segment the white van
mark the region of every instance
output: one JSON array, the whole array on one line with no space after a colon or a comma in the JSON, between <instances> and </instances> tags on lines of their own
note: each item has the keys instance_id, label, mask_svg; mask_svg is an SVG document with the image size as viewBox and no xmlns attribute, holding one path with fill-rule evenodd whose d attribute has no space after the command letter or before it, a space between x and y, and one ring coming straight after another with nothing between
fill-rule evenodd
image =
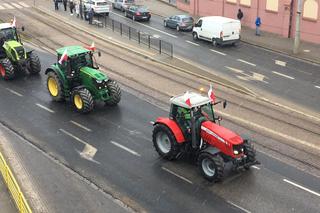
<instances>
[{"instance_id":1,"label":"white van","mask_svg":"<svg viewBox=\"0 0 320 213\"><path fill-rule=\"evenodd\" d=\"M214 46L228 44L232 44L234 45L241 40L240 39L241 24L239 20L218 16L207 16L209 17L204 17L200 18L193 28L193 39L195 40L200 39L210 41Z\"/></svg>"},{"instance_id":2,"label":"white van","mask_svg":"<svg viewBox=\"0 0 320 213\"><path fill-rule=\"evenodd\" d=\"M92 7L95 14L106 14L108 17L110 10L110 6L106 0L84 0L84 4L87 12L88 11L89 11Z\"/></svg>"}]
</instances>

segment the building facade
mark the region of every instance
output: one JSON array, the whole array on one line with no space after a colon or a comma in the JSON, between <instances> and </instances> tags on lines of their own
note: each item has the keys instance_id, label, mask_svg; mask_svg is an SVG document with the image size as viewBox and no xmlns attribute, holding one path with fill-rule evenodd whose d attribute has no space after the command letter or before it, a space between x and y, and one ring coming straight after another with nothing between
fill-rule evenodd
<instances>
[{"instance_id":1,"label":"building facade","mask_svg":"<svg viewBox=\"0 0 320 213\"><path fill-rule=\"evenodd\" d=\"M237 14L239 7L243 12L244 16L242 20L242 24L255 29L255 20L258 15L262 20L261 30L278 34L284 36L282 37L294 38L297 9L298 0L177 0L176 4L178 8L197 16L223 16L233 18L237 18ZM320 8L319 10L320 0L301 0L302 5L300 26L301 40L320 44Z\"/></svg>"}]
</instances>

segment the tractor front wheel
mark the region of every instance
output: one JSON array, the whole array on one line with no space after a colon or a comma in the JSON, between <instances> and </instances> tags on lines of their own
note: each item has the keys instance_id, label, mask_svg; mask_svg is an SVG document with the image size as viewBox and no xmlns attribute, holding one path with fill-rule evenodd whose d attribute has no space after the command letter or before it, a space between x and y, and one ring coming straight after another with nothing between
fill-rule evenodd
<instances>
[{"instance_id":1,"label":"tractor front wheel","mask_svg":"<svg viewBox=\"0 0 320 213\"><path fill-rule=\"evenodd\" d=\"M153 144L155 148L159 155L168 160L175 160L179 152L179 146L174 135L168 127L162 124L157 124L154 129L153 132Z\"/></svg>"},{"instance_id":2,"label":"tractor front wheel","mask_svg":"<svg viewBox=\"0 0 320 213\"><path fill-rule=\"evenodd\" d=\"M224 162L221 156L218 154L213 155L205 152L199 155L198 162L199 168L201 173L204 177L206 179L211 182L217 182L221 181L223 177L224 167Z\"/></svg>"},{"instance_id":3,"label":"tractor front wheel","mask_svg":"<svg viewBox=\"0 0 320 213\"><path fill-rule=\"evenodd\" d=\"M30 58L29 57L30 62L30 66L29 73L32 74L36 74L40 72L41 70L41 65L40 60L37 54L33 52L31 52L29 56Z\"/></svg>"},{"instance_id":4,"label":"tractor front wheel","mask_svg":"<svg viewBox=\"0 0 320 213\"><path fill-rule=\"evenodd\" d=\"M116 81L110 80L107 83L108 92L110 97L110 99L106 101L105 100L106 105L112 106L116 105L120 102L121 98L121 90L119 86Z\"/></svg>"},{"instance_id":5,"label":"tractor front wheel","mask_svg":"<svg viewBox=\"0 0 320 213\"><path fill-rule=\"evenodd\" d=\"M55 72L52 71L47 74L47 87L50 94L53 100L59 102L64 100L63 84L62 83L59 77Z\"/></svg>"},{"instance_id":6,"label":"tractor front wheel","mask_svg":"<svg viewBox=\"0 0 320 213\"><path fill-rule=\"evenodd\" d=\"M15 77L15 73L14 68L11 62L8 58L7 58L0 60L0 73L3 79L8 80L10 80L14 78Z\"/></svg>"},{"instance_id":7,"label":"tractor front wheel","mask_svg":"<svg viewBox=\"0 0 320 213\"><path fill-rule=\"evenodd\" d=\"M249 162L255 162L256 160L256 151L252 143L248 140L244 140L244 153L247 157L246 161ZM250 166L244 166L245 169L248 170L250 169Z\"/></svg>"},{"instance_id":8,"label":"tractor front wheel","mask_svg":"<svg viewBox=\"0 0 320 213\"><path fill-rule=\"evenodd\" d=\"M72 98L73 104L76 110L81 113L89 113L87 112L93 111L92 110L94 106L93 98L89 90L85 88L81 88L79 89L75 89L72 93Z\"/></svg>"}]
</instances>

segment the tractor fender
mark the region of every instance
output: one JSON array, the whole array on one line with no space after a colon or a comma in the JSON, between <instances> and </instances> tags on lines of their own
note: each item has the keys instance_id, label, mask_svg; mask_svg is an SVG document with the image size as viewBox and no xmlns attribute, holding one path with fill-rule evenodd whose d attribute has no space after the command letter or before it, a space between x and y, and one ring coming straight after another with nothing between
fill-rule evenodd
<instances>
[{"instance_id":1,"label":"tractor fender","mask_svg":"<svg viewBox=\"0 0 320 213\"><path fill-rule=\"evenodd\" d=\"M209 147L201 151L201 153L208 153L212 155L214 155L221 152L220 150L215 147L209 146Z\"/></svg>"},{"instance_id":2,"label":"tractor fender","mask_svg":"<svg viewBox=\"0 0 320 213\"><path fill-rule=\"evenodd\" d=\"M153 125L162 124L167 126L171 131L175 137L177 143L181 143L185 142L185 138L180 128L176 122L171 119L167 118L159 117Z\"/></svg>"}]
</instances>

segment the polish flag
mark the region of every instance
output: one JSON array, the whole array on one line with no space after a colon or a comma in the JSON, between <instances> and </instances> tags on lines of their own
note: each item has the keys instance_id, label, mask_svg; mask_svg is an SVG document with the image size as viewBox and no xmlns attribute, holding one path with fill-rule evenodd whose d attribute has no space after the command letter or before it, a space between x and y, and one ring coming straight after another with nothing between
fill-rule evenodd
<instances>
[{"instance_id":1,"label":"polish flag","mask_svg":"<svg viewBox=\"0 0 320 213\"><path fill-rule=\"evenodd\" d=\"M212 86L210 83L210 88L208 92L208 97L210 98L211 102L213 102L214 104L216 97L213 91Z\"/></svg>"},{"instance_id":2,"label":"polish flag","mask_svg":"<svg viewBox=\"0 0 320 213\"><path fill-rule=\"evenodd\" d=\"M61 64L68 59L67 50L66 48L65 50L61 57L59 61L59 64Z\"/></svg>"},{"instance_id":3,"label":"polish flag","mask_svg":"<svg viewBox=\"0 0 320 213\"><path fill-rule=\"evenodd\" d=\"M88 47L88 46L85 48L91 51L95 51L96 49L95 44L96 43L92 42L91 46Z\"/></svg>"},{"instance_id":4,"label":"polish flag","mask_svg":"<svg viewBox=\"0 0 320 213\"><path fill-rule=\"evenodd\" d=\"M16 17L14 15L14 17L11 24L12 27L16 27Z\"/></svg>"},{"instance_id":5,"label":"polish flag","mask_svg":"<svg viewBox=\"0 0 320 213\"><path fill-rule=\"evenodd\" d=\"M191 107L191 102L189 92L187 91L184 95L184 100L186 104L190 107Z\"/></svg>"}]
</instances>

